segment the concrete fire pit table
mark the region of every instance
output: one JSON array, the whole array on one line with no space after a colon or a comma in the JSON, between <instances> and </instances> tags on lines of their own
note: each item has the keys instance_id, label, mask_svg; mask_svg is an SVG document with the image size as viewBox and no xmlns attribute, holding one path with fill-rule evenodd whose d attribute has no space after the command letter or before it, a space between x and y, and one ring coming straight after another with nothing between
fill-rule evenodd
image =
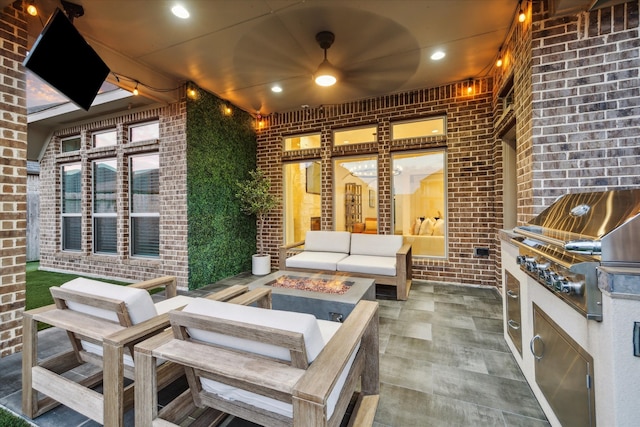
<instances>
[{"instance_id":1,"label":"concrete fire pit table","mask_svg":"<svg viewBox=\"0 0 640 427\"><path fill-rule=\"evenodd\" d=\"M337 321L344 321L360 300L375 300L375 280L370 278L364 278L342 275L332 275L295 271L277 271L248 284L249 288L267 287L272 290L272 305L273 309L313 314L318 319ZM344 282L349 288L347 292L343 294L328 293L272 286L275 281L282 276L287 276L291 278L309 278L327 280L338 280Z\"/></svg>"}]
</instances>

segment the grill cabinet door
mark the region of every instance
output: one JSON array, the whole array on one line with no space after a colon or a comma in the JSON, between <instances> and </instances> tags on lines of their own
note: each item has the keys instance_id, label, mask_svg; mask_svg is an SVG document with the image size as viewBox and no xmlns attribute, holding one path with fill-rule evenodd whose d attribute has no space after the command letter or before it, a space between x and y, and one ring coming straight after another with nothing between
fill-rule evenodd
<instances>
[{"instance_id":1,"label":"grill cabinet door","mask_svg":"<svg viewBox=\"0 0 640 427\"><path fill-rule=\"evenodd\" d=\"M535 365L535 374L536 382L563 427L580 426L595 426L595 401L593 383L593 358L537 306L533 303L534 329L534 337L531 341L530 346L536 360Z\"/></svg>"},{"instance_id":2,"label":"grill cabinet door","mask_svg":"<svg viewBox=\"0 0 640 427\"><path fill-rule=\"evenodd\" d=\"M514 276L505 270L506 296L505 300L507 308L507 328L508 334L521 356L522 356L522 335L521 328L520 283Z\"/></svg>"}]
</instances>

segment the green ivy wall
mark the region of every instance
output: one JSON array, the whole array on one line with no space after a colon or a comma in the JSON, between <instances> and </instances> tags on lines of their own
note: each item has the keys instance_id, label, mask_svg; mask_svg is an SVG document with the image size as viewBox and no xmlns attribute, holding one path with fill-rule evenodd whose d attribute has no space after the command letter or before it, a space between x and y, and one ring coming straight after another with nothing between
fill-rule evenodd
<instances>
[{"instance_id":1,"label":"green ivy wall","mask_svg":"<svg viewBox=\"0 0 640 427\"><path fill-rule=\"evenodd\" d=\"M251 115L234 107L231 115L224 115L225 102L213 95L200 90L196 99L187 101L187 165L189 289L195 289L251 269L251 256L256 250L256 218L243 214L235 197L236 181L248 178L248 171L256 168L256 136Z\"/></svg>"}]
</instances>

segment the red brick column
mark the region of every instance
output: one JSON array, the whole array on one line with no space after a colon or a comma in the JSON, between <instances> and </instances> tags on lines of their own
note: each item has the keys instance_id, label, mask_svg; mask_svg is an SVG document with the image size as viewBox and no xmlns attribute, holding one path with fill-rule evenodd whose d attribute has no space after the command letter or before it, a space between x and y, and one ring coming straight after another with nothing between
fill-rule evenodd
<instances>
[{"instance_id":1,"label":"red brick column","mask_svg":"<svg viewBox=\"0 0 640 427\"><path fill-rule=\"evenodd\" d=\"M25 304L26 226L27 187L26 156L27 142L26 79L24 67L21 65L26 52L27 41L26 20L22 11L8 5L0 14L0 59L2 78L0 82L0 98L2 103L0 125L2 136L0 140L0 204L1 208L0 231L0 358L21 350L22 346L22 314Z\"/></svg>"}]
</instances>

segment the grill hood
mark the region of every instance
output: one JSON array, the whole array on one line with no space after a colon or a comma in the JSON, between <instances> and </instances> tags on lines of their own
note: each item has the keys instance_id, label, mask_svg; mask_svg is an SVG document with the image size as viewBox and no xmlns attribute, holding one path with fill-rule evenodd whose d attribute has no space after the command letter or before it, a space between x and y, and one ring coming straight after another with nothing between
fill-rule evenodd
<instances>
[{"instance_id":1,"label":"grill hood","mask_svg":"<svg viewBox=\"0 0 640 427\"><path fill-rule=\"evenodd\" d=\"M562 248L574 254L597 259L604 265L631 266L638 267L640 263L640 188L629 190L613 190L601 192L590 192L569 194L562 196L527 224L513 229L517 233Z\"/></svg>"}]
</instances>

